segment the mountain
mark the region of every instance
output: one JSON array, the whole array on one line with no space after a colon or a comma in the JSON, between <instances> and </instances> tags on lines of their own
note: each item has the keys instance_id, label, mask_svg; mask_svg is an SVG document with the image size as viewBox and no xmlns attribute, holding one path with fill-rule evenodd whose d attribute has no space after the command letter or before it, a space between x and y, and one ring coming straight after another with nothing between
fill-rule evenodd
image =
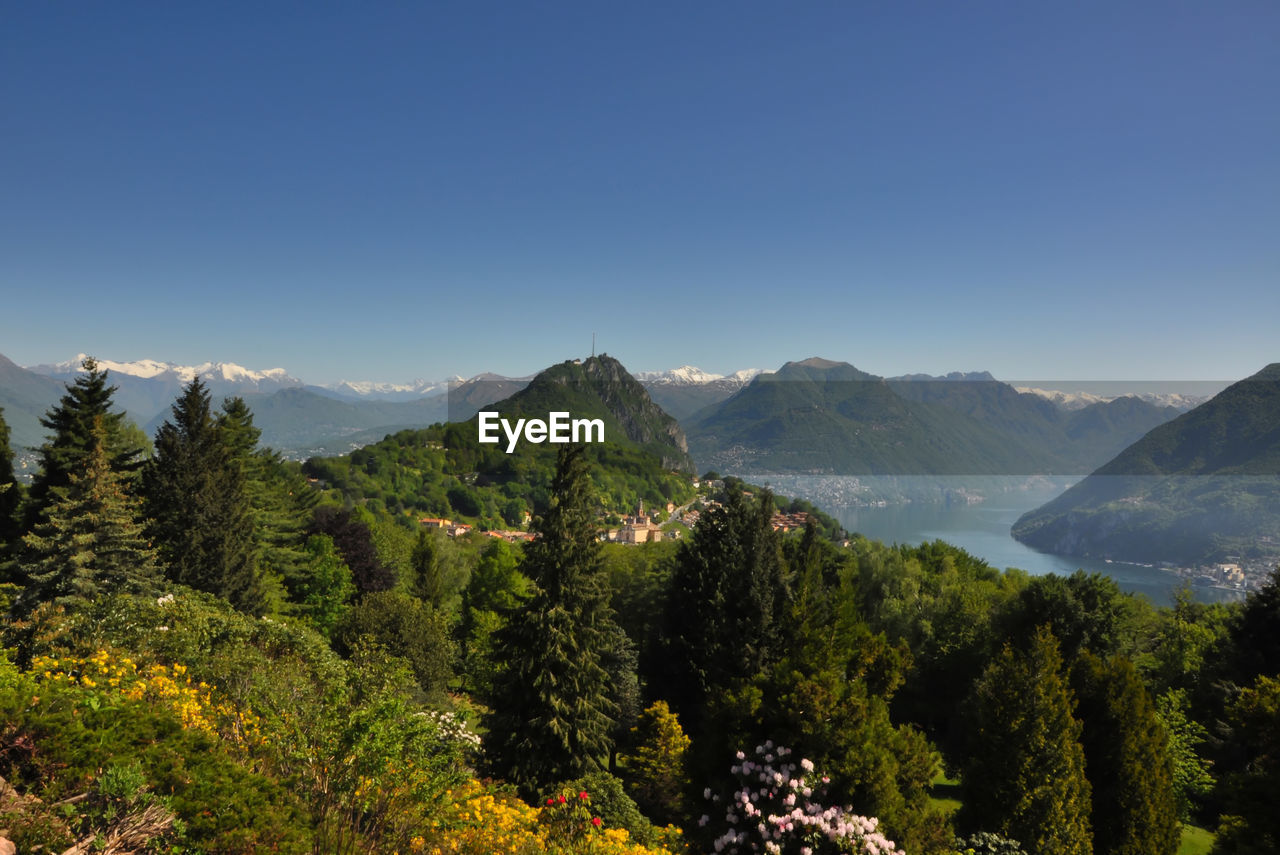
<instances>
[{"instance_id":1,"label":"mountain","mask_svg":"<svg viewBox=\"0 0 1280 855\"><path fill-rule=\"evenodd\" d=\"M340 457L312 457L303 465L307 474L345 492L352 500L374 502L417 516L449 517L495 528L520 527L526 520L525 513L539 513L548 499L547 488L555 468L559 444L519 441L509 454L505 439L497 444L479 442L478 418L402 431ZM642 503L648 508L692 499L691 464L679 424L650 400L646 392L618 361L603 354L584 360L573 360L549 367L509 397L487 406L510 424L521 418L547 420L550 412L568 412L571 418L602 419L605 442L591 442L585 447L602 512L628 514ZM486 381L476 381L501 384L506 378Z\"/></svg>"},{"instance_id":2,"label":"mountain","mask_svg":"<svg viewBox=\"0 0 1280 855\"><path fill-rule=\"evenodd\" d=\"M1185 412L1207 401L1212 395L1198 395L1172 392L1162 393L1156 392L1134 391L1124 395L1104 395L1082 391L1071 392L1046 389L1035 386L1015 386L1017 392L1035 395L1051 401L1060 408L1068 411L1081 409L1094 404L1108 403L1120 397L1133 397L1160 408L1172 407L1180 412Z\"/></svg>"},{"instance_id":3,"label":"mountain","mask_svg":"<svg viewBox=\"0 0 1280 855\"><path fill-rule=\"evenodd\" d=\"M21 449L38 447L43 441L44 429L40 424L40 419L60 398L65 391L63 383L21 367L0 354L0 406L4 411L3 416L11 432L10 443L16 455Z\"/></svg>"},{"instance_id":4,"label":"mountain","mask_svg":"<svg viewBox=\"0 0 1280 855\"><path fill-rule=\"evenodd\" d=\"M1075 474L1088 472L1150 429L1178 414L1133 399L1101 403L1077 412L1066 412L1040 396L1022 393L984 372L954 373L940 377L919 374L887 379L862 372L847 363L814 358L787 364L774 374L759 376L737 394L687 419L691 448L699 466L733 472L862 475L990 475Z\"/></svg>"},{"instance_id":5,"label":"mountain","mask_svg":"<svg viewBox=\"0 0 1280 855\"><path fill-rule=\"evenodd\" d=\"M447 420L449 413L448 383L380 384L345 383L327 387L308 386L282 369L253 370L230 362L211 362L190 366L152 360L129 362L98 360L116 389L114 403L151 434L170 416L171 407L187 383L198 376L208 385L215 403L228 396L242 396L253 412L256 425L262 429L262 443L292 457L305 457L319 452L348 451L399 430L422 427ZM0 367L0 406L9 398L13 413L6 407L6 419L16 423L14 445L39 445L44 435L38 421L78 374L83 355L74 360L22 369L5 359L9 367ZM515 387L488 388L492 396L486 402L477 391L467 403L486 403L510 393Z\"/></svg>"},{"instance_id":6,"label":"mountain","mask_svg":"<svg viewBox=\"0 0 1280 855\"><path fill-rule=\"evenodd\" d=\"M752 379L763 372L759 369L744 369L729 375L714 374L686 365L676 369L661 371L636 372L635 376L656 403L676 419L683 420L707 407L723 401L750 383Z\"/></svg>"},{"instance_id":7,"label":"mountain","mask_svg":"<svg viewBox=\"0 0 1280 855\"><path fill-rule=\"evenodd\" d=\"M503 418L511 420L521 417L546 419L550 411L570 412L572 418L600 418L604 421L606 442L622 443L653 455L660 460L664 468L690 472L694 472L685 435L678 422L653 401L643 386L615 359L604 353L584 360L570 360L551 367L538 374L527 386L509 397L486 408L499 412Z\"/></svg>"},{"instance_id":8,"label":"mountain","mask_svg":"<svg viewBox=\"0 0 1280 855\"><path fill-rule=\"evenodd\" d=\"M281 368L254 370L232 363L222 362L208 362L192 366L149 360L122 362L97 358L99 366L108 371L110 383L117 388L113 401L138 424L144 426L156 421L157 416L167 415L172 404L180 395L184 386L197 376L206 383L215 402L229 396L243 396L302 386L302 381L289 375ZM86 355L80 354L74 359L65 362L32 366L27 370L67 383L74 382Z\"/></svg>"},{"instance_id":9,"label":"mountain","mask_svg":"<svg viewBox=\"0 0 1280 855\"><path fill-rule=\"evenodd\" d=\"M1154 429L1055 500L1021 517L1012 528L1014 537L1035 548L1054 553L1145 562L1164 561L1187 565L1234 556L1253 557L1280 553L1280 362L1232 385L1202 405Z\"/></svg>"},{"instance_id":10,"label":"mountain","mask_svg":"<svg viewBox=\"0 0 1280 855\"><path fill-rule=\"evenodd\" d=\"M185 385L198 376L208 383L220 382L233 383L242 388L247 386L260 387L264 386L301 385L301 381L287 375L284 369L278 368L256 371L232 363L208 362L195 366L185 366L152 360L143 360L125 363L102 359L96 359L99 366L117 376L128 376L151 379L172 375ZM64 380L73 380L80 371L87 354L80 354L74 359L59 363L30 366L31 371Z\"/></svg>"},{"instance_id":11,"label":"mountain","mask_svg":"<svg viewBox=\"0 0 1280 855\"><path fill-rule=\"evenodd\" d=\"M447 415L445 398L441 396L405 402L350 402L322 395L303 388L287 388L270 394L250 393L241 395L253 414L255 426L262 430L260 443L293 458L300 458L324 451L339 450L346 451L399 430L422 427L444 421ZM144 426L148 434L153 434L172 413L167 407Z\"/></svg>"},{"instance_id":12,"label":"mountain","mask_svg":"<svg viewBox=\"0 0 1280 855\"><path fill-rule=\"evenodd\" d=\"M988 427L1013 438L1034 451L1046 470L1055 474L1079 474L1091 471L1157 426L1179 415L1179 411L1170 407L1161 407L1135 397L1100 399L1079 409L1065 410L1042 396L1025 393L985 372L954 372L942 377L918 375L890 379L889 384L903 397L921 402L938 404L962 413Z\"/></svg>"},{"instance_id":13,"label":"mountain","mask_svg":"<svg viewBox=\"0 0 1280 855\"><path fill-rule=\"evenodd\" d=\"M898 384L861 371L846 363L813 358L786 364L775 373L758 375L749 385L723 403L699 414L688 426L691 448L699 467L738 472L805 472L817 474L918 475L1025 473L1039 471L1042 462L1016 439L998 435L972 417L932 402L911 400L897 391Z\"/></svg>"},{"instance_id":14,"label":"mountain","mask_svg":"<svg viewBox=\"0 0 1280 855\"><path fill-rule=\"evenodd\" d=\"M412 382L399 384L395 383L362 381L341 381L308 388L316 392L345 400L380 400L397 402L444 394L455 384L463 382L463 378L456 377L445 381L431 381L416 379Z\"/></svg>"},{"instance_id":15,"label":"mountain","mask_svg":"<svg viewBox=\"0 0 1280 855\"><path fill-rule=\"evenodd\" d=\"M473 417L481 410L498 401L504 400L526 388L533 378L512 378L490 373L484 373L468 380L450 385L448 393L448 421L464 421Z\"/></svg>"}]
</instances>

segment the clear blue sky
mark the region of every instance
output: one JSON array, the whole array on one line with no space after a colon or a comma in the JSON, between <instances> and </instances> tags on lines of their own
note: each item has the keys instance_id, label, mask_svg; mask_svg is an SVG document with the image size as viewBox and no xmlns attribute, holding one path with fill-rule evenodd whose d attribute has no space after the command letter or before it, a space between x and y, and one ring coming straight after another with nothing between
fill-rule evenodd
<instances>
[{"instance_id":1,"label":"clear blue sky","mask_svg":"<svg viewBox=\"0 0 1280 855\"><path fill-rule=\"evenodd\" d=\"M720 373L820 355L880 374L988 369L1001 378L1234 379L1280 357L1280 3L1258 2L1038 2L622 3L573 3L5 3L0 18L0 352L23 365L67 359L83 350L113 360L232 361L254 368L283 367L308 381L433 379L488 370L519 375L589 351L591 337L635 371L691 363Z\"/></svg>"}]
</instances>

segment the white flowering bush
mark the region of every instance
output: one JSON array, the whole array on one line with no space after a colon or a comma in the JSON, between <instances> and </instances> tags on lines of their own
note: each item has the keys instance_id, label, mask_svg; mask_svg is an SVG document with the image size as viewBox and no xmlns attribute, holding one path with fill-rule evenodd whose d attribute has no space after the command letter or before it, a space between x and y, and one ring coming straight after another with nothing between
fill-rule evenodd
<instances>
[{"instance_id":1,"label":"white flowering bush","mask_svg":"<svg viewBox=\"0 0 1280 855\"><path fill-rule=\"evenodd\" d=\"M481 737L471 730L466 720L452 712L429 710L416 714L432 721L436 725L438 737L445 742L452 743L462 751L463 755L469 762L474 761L481 745Z\"/></svg>"},{"instance_id":2,"label":"white flowering bush","mask_svg":"<svg viewBox=\"0 0 1280 855\"><path fill-rule=\"evenodd\" d=\"M862 855L903 855L902 851L878 831L876 818L857 815L848 807L824 807L822 801L829 778L816 773L812 761L805 759L793 759L791 750L769 741L755 748L754 757L749 759L743 751L736 752L737 761L730 770L737 780L737 788L727 799L709 789L703 792L713 811L700 817L700 826L711 825L722 807L726 830L714 840L714 852L738 855L749 853L768 853L772 855L832 855L836 853L858 853Z\"/></svg>"}]
</instances>

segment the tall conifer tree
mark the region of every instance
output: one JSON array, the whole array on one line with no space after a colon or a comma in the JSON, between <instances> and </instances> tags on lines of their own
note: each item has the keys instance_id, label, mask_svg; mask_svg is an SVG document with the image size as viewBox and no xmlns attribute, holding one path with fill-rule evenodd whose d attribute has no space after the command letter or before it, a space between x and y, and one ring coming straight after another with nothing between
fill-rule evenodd
<instances>
[{"instance_id":1,"label":"tall conifer tree","mask_svg":"<svg viewBox=\"0 0 1280 855\"><path fill-rule=\"evenodd\" d=\"M253 536L253 522L242 471L233 460L211 416L209 392L197 376L172 407L172 419L165 422L156 434L156 454L143 471L143 489L151 532L172 580L225 598L242 611L259 614L264 606Z\"/></svg>"},{"instance_id":2,"label":"tall conifer tree","mask_svg":"<svg viewBox=\"0 0 1280 855\"><path fill-rule=\"evenodd\" d=\"M786 589L779 539L771 524L773 505L769 493L753 503L738 488L730 486L722 506L705 512L690 540L680 545L663 615L663 661L657 669L664 694L696 743L708 724L704 719L710 701L756 677L778 657L783 626Z\"/></svg>"},{"instance_id":3,"label":"tall conifer tree","mask_svg":"<svg viewBox=\"0 0 1280 855\"><path fill-rule=\"evenodd\" d=\"M90 356L82 361L83 372L70 384L59 402L40 420L50 436L39 450L40 468L31 485L25 524L27 530L34 528L51 499L51 492L54 488L68 486L71 473L83 472L92 442L93 427L99 424L109 467L120 473L133 474L138 468L143 445L136 441L136 428L130 432L123 412L112 412L112 400L116 387L108 385L108 373Z\"/></svg>"},{"instance_id":4,"label":"tall conifer tree","mask_svg":"<svg viewBox=\"0 0 1280 855\"><path fill-rule=\"evenodd\" d=\"M25 611L44 601L88 600L98 595L120 591L149 594L159 582L154 553L143 538L138 501L126 491L123 477L109 465L104 428L100 419L91 429L83 472L69 474L69 484L53 488L45 519L24 540L26 551L23 562L28 572L28 584L19 601L19 609Z\"/></svg>"},{"instance_id":5,"label":"tall conifer tree","mask_svg":"<svg viewBox=\"0 0 1280 855\"><path fill-rule=\"evenodd\" d=\"M257 446L262 432L254 423L254 416L242 397L225 398L215 423L233 464L240 469L252 515L254 538L263 575L272 574L282 579L295 594L311 583L307 576L312 557L305 546L307 529L319 494L308 487L301 475L286 466L277 452Z\"/></svg>"},{"instance_id":6,"label":"tall conifer tree","mask_svg":"<svg viewBox=\"0 0 1280 855\"><path fill-rule=\"evenodd\" d=\"M1090 820L1090 789L1085 775L1080 723L1073 715L1074 700L1062 674L1062 661L1056 640L1047 627L1039 627L1026 651L1016 652L1007 644L977 682L972 700L973 731L961 778L964 795L961 824L970 830L992 832L1020 841L1028 851L1044 855L1089 855L1092 851Z\"/></svg>"},{"instance_id":7,"label":"tall conifer tree","mask_svg":"<svg viewBox=\"0 0 1280 855\"><path fill-rule=\"evenodd\" d=\"M522 569L535 586L535 593L498 633L495 656L501 668L495 680L492 702L493 712L487 720L486 758L493 773L517 785L524 796L533 796L539 788L601 769L610 749L609 733L614 710L602 653L607 640L606 625L611 619L603 586L591 486L580 446L561 451L552 484L550 507L533 525L537 538L528 545Z\"/></svg>"},{"instance_id":8,"label":"tall conifer tree","mask_svg":"<svg viewBox=\"0 0 1280 855\"><path fill-rule=\"evenodd\" d=\"M0 582L4 581L6 576L5 569L7 559L16 551L21 533L19 510L22 497L22 490L16 479L10 442L10 433L9 428L3 417L3 408L0 408Z\"/></svg>"},{"instance_id":9,"label":"tall conifer tree","mask_svg":"<svg viewBox=\"0 0 1280 855\"><path fill-rule=\"evenodd\" d=\"M1072 682L1079 702L1078 714L1083 726L1082 742L1092 794L1091 820L1096 855L1171 855L1179 849L1180 837L1168 741L1153 704L1132 662L1119 656L1104 661L1085 650L1072 670Z\"/></svg>"}]
</instances>

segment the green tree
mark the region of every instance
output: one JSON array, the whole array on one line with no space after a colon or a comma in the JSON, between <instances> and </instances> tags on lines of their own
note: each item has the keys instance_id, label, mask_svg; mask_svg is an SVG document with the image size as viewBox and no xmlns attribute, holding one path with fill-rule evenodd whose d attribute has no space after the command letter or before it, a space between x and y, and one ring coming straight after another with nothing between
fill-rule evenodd
<instances>
[{"instance_id":1,"label":"green tree","mask_svg":"<svg viewBox=\"0 0 1280 855\"><path fill-rule=\"evenodd\" d=\"M253 522L253 535L262 576L280 579L291 590L296 592L302 576L311 564L312 557L306 547L306 530L318 498L318 491L309 488L296 466L289 466L274 450L258 447L261 431L254 423L252 412L241 397L224 399L215 423L231 463L241 470Z\"/></svg>"},{"instance_id":2,"label":"green tree","mask_svg":"<svg viewBox=\"0 0 1280 855\"><path fill-rule=\"evenodd\" d=\"M1048 625L1059 642L1063 658L1072 662L1079 651L1087 649L1100 656L1129 652L1125 646L1133 637L1132 627L1139 618L1140 601L1122 591L1114 580L1099 573L1089 574L1079 570L1067 577L1050 574L1033 578L1007 606L1000 621L1005 640L1016 646L1025 646L1040 626Z\"/></svg>"},{"instance_id":3,"label":"green tree","mask_svg":"<svg viewBox=\"0 0 1280 855\"><path fill-rule=\"evenodd\" d=\"M1171 855L1178 850L1180 834L1167 736L1155 708L1132 662L1118 655L1105 661L1085 650L1072 669L1072 681L1078 701L1077 714L1082 724L1085 765L1091 788L1091 821L1094 837L1094 852L1098 855Z\"/></svg>"},{"instance_id":4,"label":"green tree","mask_svg":"<svg viewBox=\"0 0 1280 855\"><path fill-rule=\"evenodd\" d=\"M361 594L392 589L395 584L395 573L379 556L375 547L370 526L365 522L355 517L351 510L329 505L322 505L315 508L308 534L326 534L332 538L344 561L351 570L356 588Z\"/></svg>"},{"instance_id":5,"label":"green tree","mask_svg":"<svg viewBox=\"0 0 1280 855\"><path fill-rule=\"evenodd\" d=\"M1280 790L1280 677L1260 676L1251 686L1242 691L1228 709L1228 720L1233 727L1238 745L1251 759L1243 767L1225 777L1222 784L1229 810L1222 820L1213 852L1217 855L1259 855L1280 851L1280 811L1276 809L1277 795Z\"/></svg>"},{"instance_id":6,"label":"green tree","mask_svg":"<svg viewBox=\"0 0 1280 855\"><path fill-rule=\"evenodd\" d=\"M306 549L311 558L301 592L302 604L311 623L326 637L332 636L335 627L348 610L348 602L355 593L350 571L342 561L335 548L332 539L324 535L312 535L307 539Z\"/></svg>"},{"instance_id":7,"label":"green tree","mask_svg":"<svg viewBox=\"0 0 1280 855\"><path fill-rule=\"evenodd\" d=\"M529 798L548 785L602 769L610 750L609 734L614 710L602 657L609 614L602 581L591 485L583 458L583 446L565 447L559 455L548 508L533 524L537 537L526 548L522 569L535 587L533 595L498 633L495 653L500 669L495 680L491 713L487 718L486 758L491 772L515 784Z\"/></svg>"},{"instance_id":8,"label":"green tree","mask_svg":"<svg viewBox=\"0 0 1280 855\"><path fill-rule=\"evenodd\" d=\"M1241 686L1250 685L1259 675L1274 676L1280 673L1280 607L1280 566L1270 574L1267 582L1258 590L1250 593L1230 630L1231 646L1229 653L1229 677Z\"/></svg>"},{"instance_id":9,"label":"green tree","mask_svg":"<svg viewBox=\"0 0 1280 855\"><path fill-rule=\"evenodd\" d=\"M963 799L961 824L972 831L991 831L1022 842L1028 851L1046 855L1089 855L1092 851L1089 816L1090 788L1085 776L1080 722L1073 716L1074 698L1062 675L1062 661L1056 639L1046 626L1036 630L1026 651L1017 652L1007 644L985 671L972 696L970 741L961 776Z\"/></svg>"},{"instance_id":10,"label":"green tree","mask_svg":"<svg viewBox=\"0 0 1280 855\"><path fill-rule=\"evenodd\" d=\"M15 476L12 450L10 444L10 430L3 417L3 408L0 408L0 582L4 581L6 575L4 569L6 560L16 549L22 532L19 515L19 509L22 499L22 489Z\"/></svg>"},{"instance_id":11,"label":"green tree","mask_svg":"<svg viewBox=\"0 0 1280 855\"><path fill-rule=\"evenodd\" d=\"M1210 772L1210 764L1201 754L1198 748L1208 741L1208 731L1203 725L1188 716L1189 701L1185 690L1177 689L1167 691L1156 699L1157 713L1169 738L1169 753L1173 776L1173 788L1178 817L1182 821L1190 821L1193 801L1202 799L1213 789L1214 779Z\"/></svg>"},{"instance_id":12,"label":"green tree","mask_svg":"<svg viewBox=\"0 0 1280 855\"><path fill-rule=\"evenodd\" d=\"M68 485L53 487L45 519L24 540L26 551L23 561L28 574L28 583L18 603L19 611L28 611L40 602L87 601L110 592L151 593L159 582L155 556L143 537L137 500L125 490L123 476L111 467L107 457L105 432L100 421L92 427L83 474L70 473Z\"/></svg>"},{"instance_id":13,"label":"green tree","mask_svg":"<svg viewBox=\"0 0 1280 855\"><path fill-rule=\"evenodd\" d=\"M494 635L506 622L507 618L528 596L531 582L519 571L519 557L507 541L495 538L485 547L462 594L461 616L457 629L464 687L486 700L492 691L495 672Z\"/></svg>"},{"instance_id":14,"label":"green tree","mask_svg":"<svg viewBox=\"0 0 1280 855\"><path fill-rule=\"evenodd\" d=\"M691 756L694 781L717 781L709 751L731 757L733 751L773 739L811 760L830 776L829 796L863 814L878 816L892 838L910 852L938 852L952 841L945 817L930 804L930 786L941 764L938 753L918 729L893 722L889 705L911 662L906 645L889 643L883 633L872 633L857 609L857 592L851 572L834 587L824 584L825 555L819 541L807 539L795 551L793 595L788 607L786 650L775 663L742 688L710 703L715 729L695 738Z\"/></svg>"},{"instance_id":15,"label":"green tree","mask_svg":"<svg viewBox=\"0 0 1280 855\"><path fill-rule=\"evenodd\" d=\"M756 677L776 658L781 643L781 611L786 592L778 537L771 524L772 500L768 493L752 502L737 485L727 488L723 504L704 513L691 538L678 549L664 613L662 669L654 681L664 686L664 694L696 742L709 724L704 717L710 701Z\"/></svg>"},{"instance_id":16,"label":"green tree","mask_svg":"<svg viewBox=\"0 0 1280 855\"><path fill-rule=\"evenodd\" d=\"M83 372L69 385L58 403L40 421L50 436L39 450L40 466L30 488L24 530L31 531L52 498L53 488L68 486L71 473L83 472L92 445L95 426L100 424L108 465L114 470L131 478L136 472L145 441L122 413L112 411L112 400L116 387L107 384L108 375L92 357L86 357L82 363Z\"/></svg>"},{"instance_id":17,"label":"green tree","mask_svg":"<svg viewBox=\"0 0 1280 855\"><path fill-rule=\"evenodd\" d=\"M682 820L685 815L683 800L689 781L685 765L685 756L690 744L675 714L671 712L666 702L658 700L644 710L632 730L631 742L634 747L624 758L624 778L628 792L644 814L658 824L673 824Z\"/></svg>"},{"instance_id":18,"label":"green tree","mask_svg":"<svg viewBox=\"0 0 1280 855\"><path fill-rule=\"evenodd\" d=\"M440 607L443 596L443 583L433 534L424 529L419 529L410 557L410 571L413 582L413 594L436 608Z\"/></svg>"},{"instance_id":19,"label":"green tree","mask_svg":"<svg viewBox=\"0 0 1280 855\"><path fill-rule=\"evenodd\" d=\"M424 602L401 591L376 591L364 595L346 615L336 630L336 648L345 655L351 654L363 643L372 642L408 663L421 690L429 698L437 700L442 697L452 676L453 648L444 614Z\"/></svg>"},{"instance_id":20,"label":"green tree","mask_svg":"<svg viewBox=\"0 0 1280 855\"><path fill-rule=\"evenodd\" d=\"M155 455L144 469L142 483L150 531L171 578L179 583L222 596L245 613L260 614L265 607L253 534L253 519L241 468L236 464L211 415L209 394L201 379L195 377L172 407L172 417L157 430Z\"/></svg>"}]
</instances>

